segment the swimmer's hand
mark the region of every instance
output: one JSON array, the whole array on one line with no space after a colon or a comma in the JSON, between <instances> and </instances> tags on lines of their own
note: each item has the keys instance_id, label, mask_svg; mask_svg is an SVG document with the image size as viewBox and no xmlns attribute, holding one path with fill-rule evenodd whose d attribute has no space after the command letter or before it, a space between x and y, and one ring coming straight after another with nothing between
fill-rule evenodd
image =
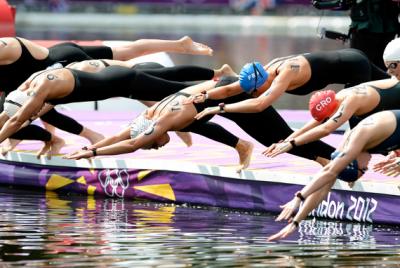
<instances>
[{"instance_id":1,"label":"swimmer's hand","mask_svg":"<svg viewBox=\"0 0 400 268\"><path fill-rule=\"evenodd\" d=\"M221 112L220 107L216 106L214 107L210 107L205 109L199 113L195 116L195 119L199 120L204 117L208 115L210 115L217 114Z\"/></svg>"},{"instance_id":2,"label":"swimmer's hand","mask_svg":"<svg viewBox=\"0 0 400 268\"><path fill-rule=\"evenodd\" d=\"M377 163L373 166L373 170L376 172L379 172L388 176L391 176L396 177L400 175L400 157L390 157L388 156L383 160Z\"/></svg>"},{"instance_id":3,"label":"swimmer's hand","mask_svg":"<svg viewBox=\"0 0 400 268\"><path fill-rule=\"evenodd\" d=\"M92 150L89 150L86 148L68 154L64 156L63 157L63 158L68 159L72 159L77 160L85 158L89 158L93 157L93 153Z\"/></svg>"},{"instance_id":4,"label":"swimmer's hand","mask_svg":"<svg viewBox=\"0 0 400 268\"><path fill-rule=\"evenodd\" d=\"M274 150L278 144L283 142L283 140L278 141L280 142L274 143L272 144L263 151L262 154L266 156L266 155Z\"/></svg>"},{"instance_id":5,"label":"swimmer's hand","mask_svg":"<svg viewBox=\"0 0 400 268\"><path fill-rule=\"evenodd\" d=\"M202 93L198 93L200 94L193 95L188 98L187 99L183 101L183 104L201 103L203 103L206 99L206 95Z\"/></svg>"},{"instance_id":6,"label":"swimmer's hand","mask_svg":"<svg viewBox=\"0 0 400 268\"><path fill-rule=\"evenodd\" d=\"M297 229L297 225L293 222L287 225L279 232L271 236L267 239L267 241L271 241L278 240L285 238L292 233Z\"/></svg>"},{"instance_id":7,"label":"swimmer's hand","mask_svg":"<svg viewBox=\"0 0 400 268\"><path fill-rule=\"evenodd\" d=\"M293 216L296 210L299 208L301 201L299 198L295 197L293 199L284 205L282 205L279 207L283 210L282 211L275 220L276 221L286 220L290 220Z\"/></svg>"},{"instance_id":8,"label":"swimmer's hand","mask_svg":"<svg viewBox=\"0 0 400 268\"><path fill-rule=\"evenodd\" d=\"M277 233L271 236L266 240L270 241L277 240L285 238L296 230L299 224L299 222L293 221L293 216L296 210L300 207L301 201L296 195L293 199L284 205L280 206L283 210L282 211L276 219L276 221L287 220L289 220L290 223L280 231Z\"/></svg>"},{"instance_id":9,"label":"swimmer's hand","mask_svg":"<svg viewBox=\"0 0 400 268\"><path fill-rule=\"evenodd\" d=\"M265 156L273 158L283 153L289 152L293 147L289 141L285 141L277 144L274 144L271 146L265 151L263 153Z\"/></svg>"}]
</instances>

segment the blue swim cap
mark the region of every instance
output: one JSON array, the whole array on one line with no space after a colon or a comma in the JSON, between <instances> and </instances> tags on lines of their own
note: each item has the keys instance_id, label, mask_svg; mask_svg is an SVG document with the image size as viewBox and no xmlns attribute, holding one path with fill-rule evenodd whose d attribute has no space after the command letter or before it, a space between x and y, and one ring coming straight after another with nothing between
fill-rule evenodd
<instances>
[{"instance_id":1,"label":"blue swim cap","mask_svg":"<svg viewBox=\"0 0 400 268\"><path fill-rule=\"evenodd\" d=\"M359 168L357 160L353 160L347 167L338 174L337 178L344 181L349 182L353 182L357 180L359 178L358 174L359 170L363 175L365 172L365 170ZM336 151L331 154L331 160L333 160L343 155L343 152L337 151Z\"/></svg>"},{"instance_id":2,"label":"blue swim cap","mask_svg":"<svg viewBox=\"0 0 400 268\"><path fill-rule=\"evenodd\" d=\"M246 93L250 94L256 90L262 85L263 85L268 78L268 74L264 69L261 63L257 62L251 62L253 63L248 63L244 66L240 72L239 77L239 82L241 87Z\"/></svg>"}]
</instances>

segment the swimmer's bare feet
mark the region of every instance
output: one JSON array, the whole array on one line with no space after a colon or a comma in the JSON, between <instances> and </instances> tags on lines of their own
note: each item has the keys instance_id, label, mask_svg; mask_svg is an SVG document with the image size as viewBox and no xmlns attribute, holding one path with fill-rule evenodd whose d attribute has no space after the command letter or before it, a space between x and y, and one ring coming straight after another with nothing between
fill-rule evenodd
<instances>
[{"instance_id":1,"label":"swimmer's bare feet","mask_svg":"<svg viewBox=\"0 0 400 268\"><path fill-rule=\"evenodd\" d=\"M22 140L13 139L9 138L4 141L1 149L1 153L2 155L6 155L9 151L13 150L21 141Z\"/></svg>"},{"instance_id":2,"label":"swimmer's bare feet","mask_svg":"<svg viewBox=\"0 0 400 268\"><path fill-rule=\"evenodd\" d=\"M192 141L192 137L190 133L188 132L183 132L177 131L175 132L176 134L186 145L188 147L192 146L193 142Z\"/></svg>"},{"instance_id":3,"label":"swimmer's bare feet","mask_svg":"<svg viewBox=\"0 0 400 268\"><path fill-rule=\"evenodd\" d=\"M51 156L59 154L62 148L65 144L65 141L55 135L52 135L52 137L51 141L45 142L45 144L37 154L37 158L39 159L41 155L46 154L47 158L51 160Z\"/></svg>"},{"instance_id":4,"label":"swimmer's bare feet","mask_svg":"<svg viewBox=\"0 0 400 268\"><path fill-rule=\"evenodd\" d=\"M185 36L178 40L181 44L183 49L182 53L196 55L203 55L212 56L213 52L213 50L211 48L206 45L201 43L195 42L188 36Z\"/></svg>"},{"instance_id":5,"label":"swimmer's bare feet","mask_svg":"<svg viewBox=\"0 0 400 268\"><path fill-rule=\"evenodd\" d=\"M225 64L219 69L214 70L214 76L215 78L225 76L237 76L237 73L227 64Z\"/></svg>"},{"instance_id":6,"label":"swimmer's bare feet","mask_svg":"<svg viewBox=\"0 0 400 268\"><path fill-rule=\"evenodd\" d=\"M239 155L240 159L240 164L236 171L239 173L244 169L245 169L249 166L252 155L253 148L254 146L251 142L240 139L239 140L235 148L237 151Z\"/></svg>"},{"instance_id":7,"label":"swimmer's bare feet","mask_svg":"<svg viewBox=\"0 0 400 268\"><path fill-rule=\"evenodd\" d=\"M87 139L92 143L90 144L94 144L98 142L103 139L104 139L104 135L101 134L85 127L84 127L82 131L82 132L78 135Z\"/></svg>"}]
</instances>

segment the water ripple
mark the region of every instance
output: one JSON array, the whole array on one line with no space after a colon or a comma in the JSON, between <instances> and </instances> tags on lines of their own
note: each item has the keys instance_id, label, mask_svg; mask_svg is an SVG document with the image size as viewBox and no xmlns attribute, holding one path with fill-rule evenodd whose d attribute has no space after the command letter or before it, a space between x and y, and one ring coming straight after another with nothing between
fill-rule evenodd
<instances>
[{"instance_id":1,"label":"water ripple","mask_svg":"<svg viewBox=\"0 0 400 268\"><path fill-rule=\"evenodd\" d=\"M60 267L134 266L140 267L244 267L287 266L362 266L397 265L400 261L399 228L394 226L378 226L347 222L317 221L309 220L302 224L298 234L278 243L267 242L266 238L285 224L275 222L273 215L215 208L183 205L162 204L115 199L90 199L91 207L88 206L88 197L71 195L65 196L54 193L38 193L22 190L0 188L0 201L3 205L0 209L0 254L3 265L11 266Z\"/></svg>"}]
</instances>

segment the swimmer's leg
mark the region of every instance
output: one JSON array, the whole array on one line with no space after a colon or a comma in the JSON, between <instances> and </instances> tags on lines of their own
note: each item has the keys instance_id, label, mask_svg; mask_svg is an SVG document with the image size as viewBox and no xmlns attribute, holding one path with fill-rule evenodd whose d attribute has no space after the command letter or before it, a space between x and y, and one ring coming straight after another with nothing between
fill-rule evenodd
<instances>
[{"instance_id":1,"label":"swimmer's leg","mask_svg":"<svg viewBox=\"0 0 400 268\"><path fill-rule=\"evenodd\" d=\"M119 46L112 46L113 55L113 59L118 60L128 60L137 57L153 53L162 52L179 53L183 54L202 55L212 56L213 51L209 46L193 41L189 36L185 36L180 39L176 40L147 39L142 39L131 42L127 45Z\"/></svg>"}]
</instances>

